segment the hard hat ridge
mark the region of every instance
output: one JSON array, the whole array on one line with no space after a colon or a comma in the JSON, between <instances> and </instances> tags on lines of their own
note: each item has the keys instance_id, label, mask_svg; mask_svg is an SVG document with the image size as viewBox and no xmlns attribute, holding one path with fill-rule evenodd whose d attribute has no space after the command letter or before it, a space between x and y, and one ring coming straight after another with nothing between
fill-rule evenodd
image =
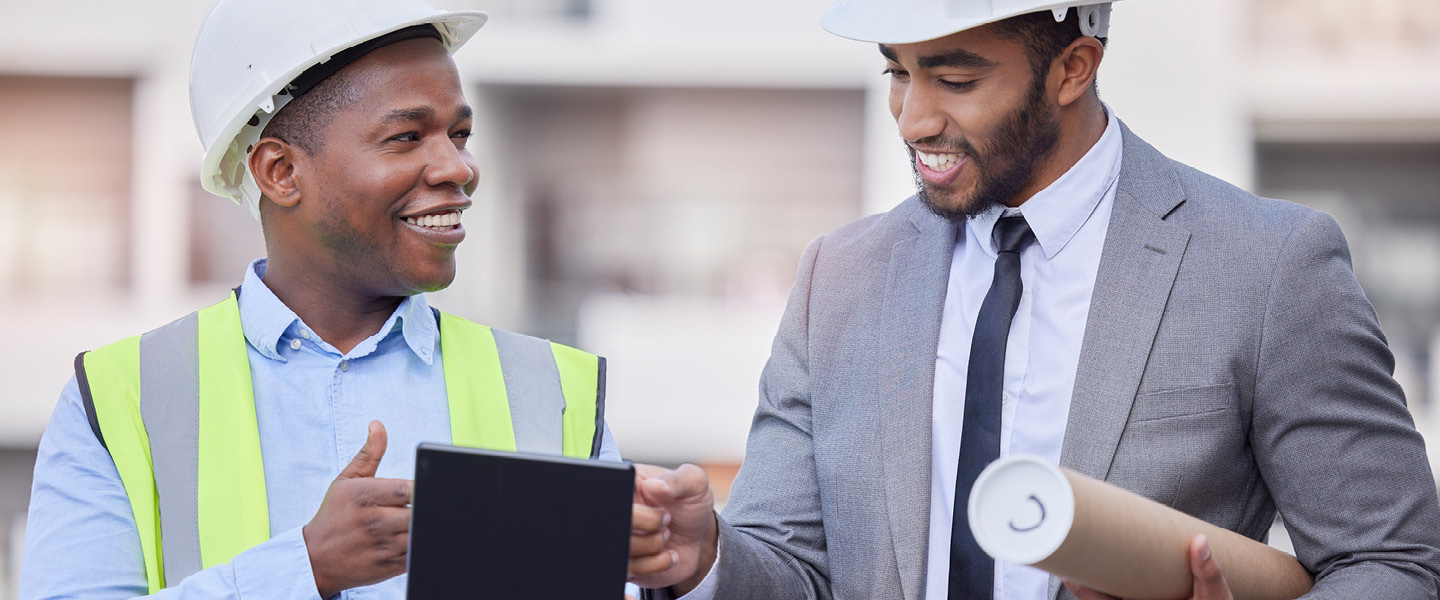
<instances>
[{"instance_id":1,"label":"hard hat ridge","mask_svg":"<svg viewBox=\"0 0 1440 600\"><path fill-rule=\"evenodd\" d=\"M218 0L200 28L192 58L190 80L191 111L205 151L200 182L207 191L247 206L258 220L260 193L248 169L248 155L264 128L280 109L301 93L368 51L398 40L389 35L436 35L452 54L482 27L489 17L480 11L441 11L424 0Z\"/></svg>"},{"instance_id":2,"label":"hard hat ridge","mask_svg":"<svg viewBox=\"0 0 1440 600\"><path fill-rule=\"evenodd\" d=\"M1075 8L1080 15L1081 34L1096 37L1107 37L1111 0L836 0L822 18L821 24L827 30L837 35L861 41L889 44L898 44L922 42L1024 14L1049 10L1053 12L1057 22L1064 20L1070 8Z\"/></svg>"},{"instance_id":3,"label":"hard hat ridge","mask_svg":"<svg viewBox=\"0 0 1440 600\"><path fill-rule=\"evenodd\" d=\"M444 43L444 39L436 28L429 23L405 28L374 38L342 51L326 61L311 67L292 80L281 92L287 92L292 100L300 97L341 69L373 50L405 40L428 37Z\"/></svg>"}]
</instances>

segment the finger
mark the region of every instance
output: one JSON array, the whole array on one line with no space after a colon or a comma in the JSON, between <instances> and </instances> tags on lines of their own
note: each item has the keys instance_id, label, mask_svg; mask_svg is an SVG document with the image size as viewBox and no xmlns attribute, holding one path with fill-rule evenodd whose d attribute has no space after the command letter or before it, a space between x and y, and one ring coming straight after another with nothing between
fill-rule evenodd
<instances>
[{"instance_id":1,"label":"finger","mask_svg":"<svg viewBox=\"0 0 1440 600\"><path fill-rule=\"evenodd\" d=\"M628 564L628 577L633 578L656 574L670 568L678 562L678 556L673 550L657 554L641 557L632 557Z\"/></svg>"},{"instance_id":2,"label":"finger","mask_svg":"<svg viewBox=\"0 0 1440 600\"><path fill-rule=\"evenodd\" d=\"M341 472L337 478L340 479L374 477L386 449L387 437L384 426L378 421L372 421L369 425L365 444L348 465Z\"/></svg>"},{"instance_id":3,"label":"finger","mask_svg":"<svg viewBox=\"0 0 1440 600\"><path fill-rule=\"evenodd\" d=\"M656 532L669 524L669 515L668 511L641 504L634 504L632 510L632 531L643 533Z\"/></svg>"},{"instance_id":4,"label":"finger","mask_svg":"<svg viewBox=\"0 0 1440 600\"><path fill-rule=\"evenodd\" d=\"M408 554L406 546L400 546L398 551L392 552L383 558L379 559L379 563L391 577L404 572L407 566Z\"/></svg>"},{"instance_id":5,"label":"finger","mask_svg":"<svg viewBox=\"0 0 1440 600\"><path fill-rule=\"evenodd\" d=\"M655 504L666 505L704 496L709 490L709 480L704 471L693 464L685 464L674 470L664 472L643 481L644 496Z\"/></svg>"},{"instance_id":6,"label":"finger","mask_svg":"<svg viewBox=\"0 0 1440 600\"><path fill-rule=\"evenodd\" d=\"M390 538L386 547L391 554L391 558L397 558L403 562L408 553L408 542L409 536L408 532L401 532Z\"/></svg>"},{"instance_id":7,"label":"finger","mask_svg":"<svg viewBox=\"0 0 1440 600\"><path fill-rule=\"evenodd\" d=\"M652 534L640 535L632 535L630 543L630 557L639 557L653 555L662 551L669 537L668 532L661 532Z\"/></svg>"},{"instance_id":8,"label":"finger","mask_svg":"<svg viewBox=\"0 0 1440 600\"><path fill-rule=\"evenodd\" d=\"M372 478L362 482L352 482L359 485L359 492L357 498L362 505L369 506L392 507L405 507L410 504L413 491L413 484L410 480Z\"/></svg>"},{"instance_id":9,"label":"finger","mask_svg":"<svg viewBox=\"0 0 1440 600\"><path fill-rule=\"evenodd\" d=\"M1063 585L1079 600L1119 600L1116 598L1093 590L1068 580L1062 580Z\"/></svg>"},{"instance_id":10,"label":"finger","mask_svg":"<svg viewBox=\"0 0 1440 600\"><path fill-rule=\"evenodd\" d=\"M634 463L636 482L635 480L634 502L639 503L646 501L643 494L644 482L656 477L669 470L662 467L640 463Z\"/></svg>"},{"instance_id":11,"label":"finger","mask_svg":"<svg viewBox=\"0 0 1440 600\"><path fill-rule=\"evenodd\" d=\"M1195 537L1191 542L1189 550L1191 570L1195 581L1193 594L1194 600L1226 600L1232 598L1228 585L1208 544L1208 539L1202 534Z\"/></svg>"},{"instance_id":12,"label":"finger","mask_svg":"<svg viewBox=\"0 0 1440 600\"><path fill-rule=\"evenodd\" d=\"M410 508L385 507L369 509L360 519L359 524L372 539L387 542L397 537L408 534L410 517Z\"/></svg>"}]
</instances>

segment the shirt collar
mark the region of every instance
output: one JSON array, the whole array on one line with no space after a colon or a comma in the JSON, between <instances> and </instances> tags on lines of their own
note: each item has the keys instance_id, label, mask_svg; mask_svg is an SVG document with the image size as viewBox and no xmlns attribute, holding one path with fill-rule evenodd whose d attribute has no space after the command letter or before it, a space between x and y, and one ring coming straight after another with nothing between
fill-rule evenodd
<instances>
[{"instance_id":1,"label":"shirt collar","mask_svg":"<svg viewBox=\"0 0 1440 600\"><path fill-rule=\"evenodd\" d=\"M981 245L989 254L996 254L996 249L992 238L993 228L1001 216L1018 213L1024 216L1047 259L1051 259L1063 249L1089 218L1118 179L1122 158L1123 143L1118 120L1108 105L1103 105L1107 115L1107 126L1101 137L1082 158L1057 180L1015 209L996 206L970 219L968 224L971 234L990 242Z\"/></svg>"},{"instance_id":2,"label":"shirt collar","mask_svg":"<svg viewBox=\"0 0 1440 600\"><path fill-rule=\"evenodd\" d=\"M284 340L292 338L308 326L266 286L262 279L266 266L266 259L262 258L252 262L247 269L239 294L242 329L248 342L267 358L286 363L278 347ZM348 354L353 357L364 356L374 351L381 341L397 330L401 332L408 347L426 364L432 364L438 330L435 318L423 293L405 298L377 333L359 344Z\"/></svg>"}]
</instances>

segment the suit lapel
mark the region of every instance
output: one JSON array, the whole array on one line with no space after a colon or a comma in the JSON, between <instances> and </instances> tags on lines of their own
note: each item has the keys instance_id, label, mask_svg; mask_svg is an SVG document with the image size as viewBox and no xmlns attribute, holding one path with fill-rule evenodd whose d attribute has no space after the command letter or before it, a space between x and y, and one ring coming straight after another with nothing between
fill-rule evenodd
<instances>
[{"instance_id":1,"label":"suit lapel","mask_svg":"<svg viewBox=\"0 0 1440 600\"><path fill-rule=\"evenodd\" d=\"M893 244L880 323L889 346L880 365L880 396L887 404L883 438L883 451L889 523L904 596L907 600L919 599L925 587L931 485L931 431L934 373L938 340L957 228L917 205L911 216L918 233Z\"/></svg>"},{"instance_id":2,"label":"suit lapel","mask_svg":"<svg viewBox=\"0 0 1440 600\"><path fill-rule=\"evenodd\" d=\"M1079 361L1061 457L1061 465L1098 479L1106 479L1130 412L1174 282L1190 237L1188 229L1162 219L1185 201L1170 160L1121 125L1125 142L1117 192L1095 285ZM1051 577L1050 598L1056 597L1060 586L1057 578Z\"/></svg>"}]
</instances>

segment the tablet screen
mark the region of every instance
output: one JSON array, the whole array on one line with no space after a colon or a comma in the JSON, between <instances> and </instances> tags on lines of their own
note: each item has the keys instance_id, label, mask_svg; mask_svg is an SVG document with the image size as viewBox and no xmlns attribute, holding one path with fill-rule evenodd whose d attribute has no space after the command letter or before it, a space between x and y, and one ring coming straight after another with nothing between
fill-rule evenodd
<instances>
[{"instance_id":1,"label":"tablet screen","mask_svg":"<svg viewBox=\"0 0 1440 600\"><path fill-rule=\"evenodd\" d=\"M619 600L623 595L627 568L634 481L632 465L544 455L499 452L422 443L417 450L408 560L408 599L496 597L504 590L514 590L520 597Z\"/></svg>"}]
</instances>

